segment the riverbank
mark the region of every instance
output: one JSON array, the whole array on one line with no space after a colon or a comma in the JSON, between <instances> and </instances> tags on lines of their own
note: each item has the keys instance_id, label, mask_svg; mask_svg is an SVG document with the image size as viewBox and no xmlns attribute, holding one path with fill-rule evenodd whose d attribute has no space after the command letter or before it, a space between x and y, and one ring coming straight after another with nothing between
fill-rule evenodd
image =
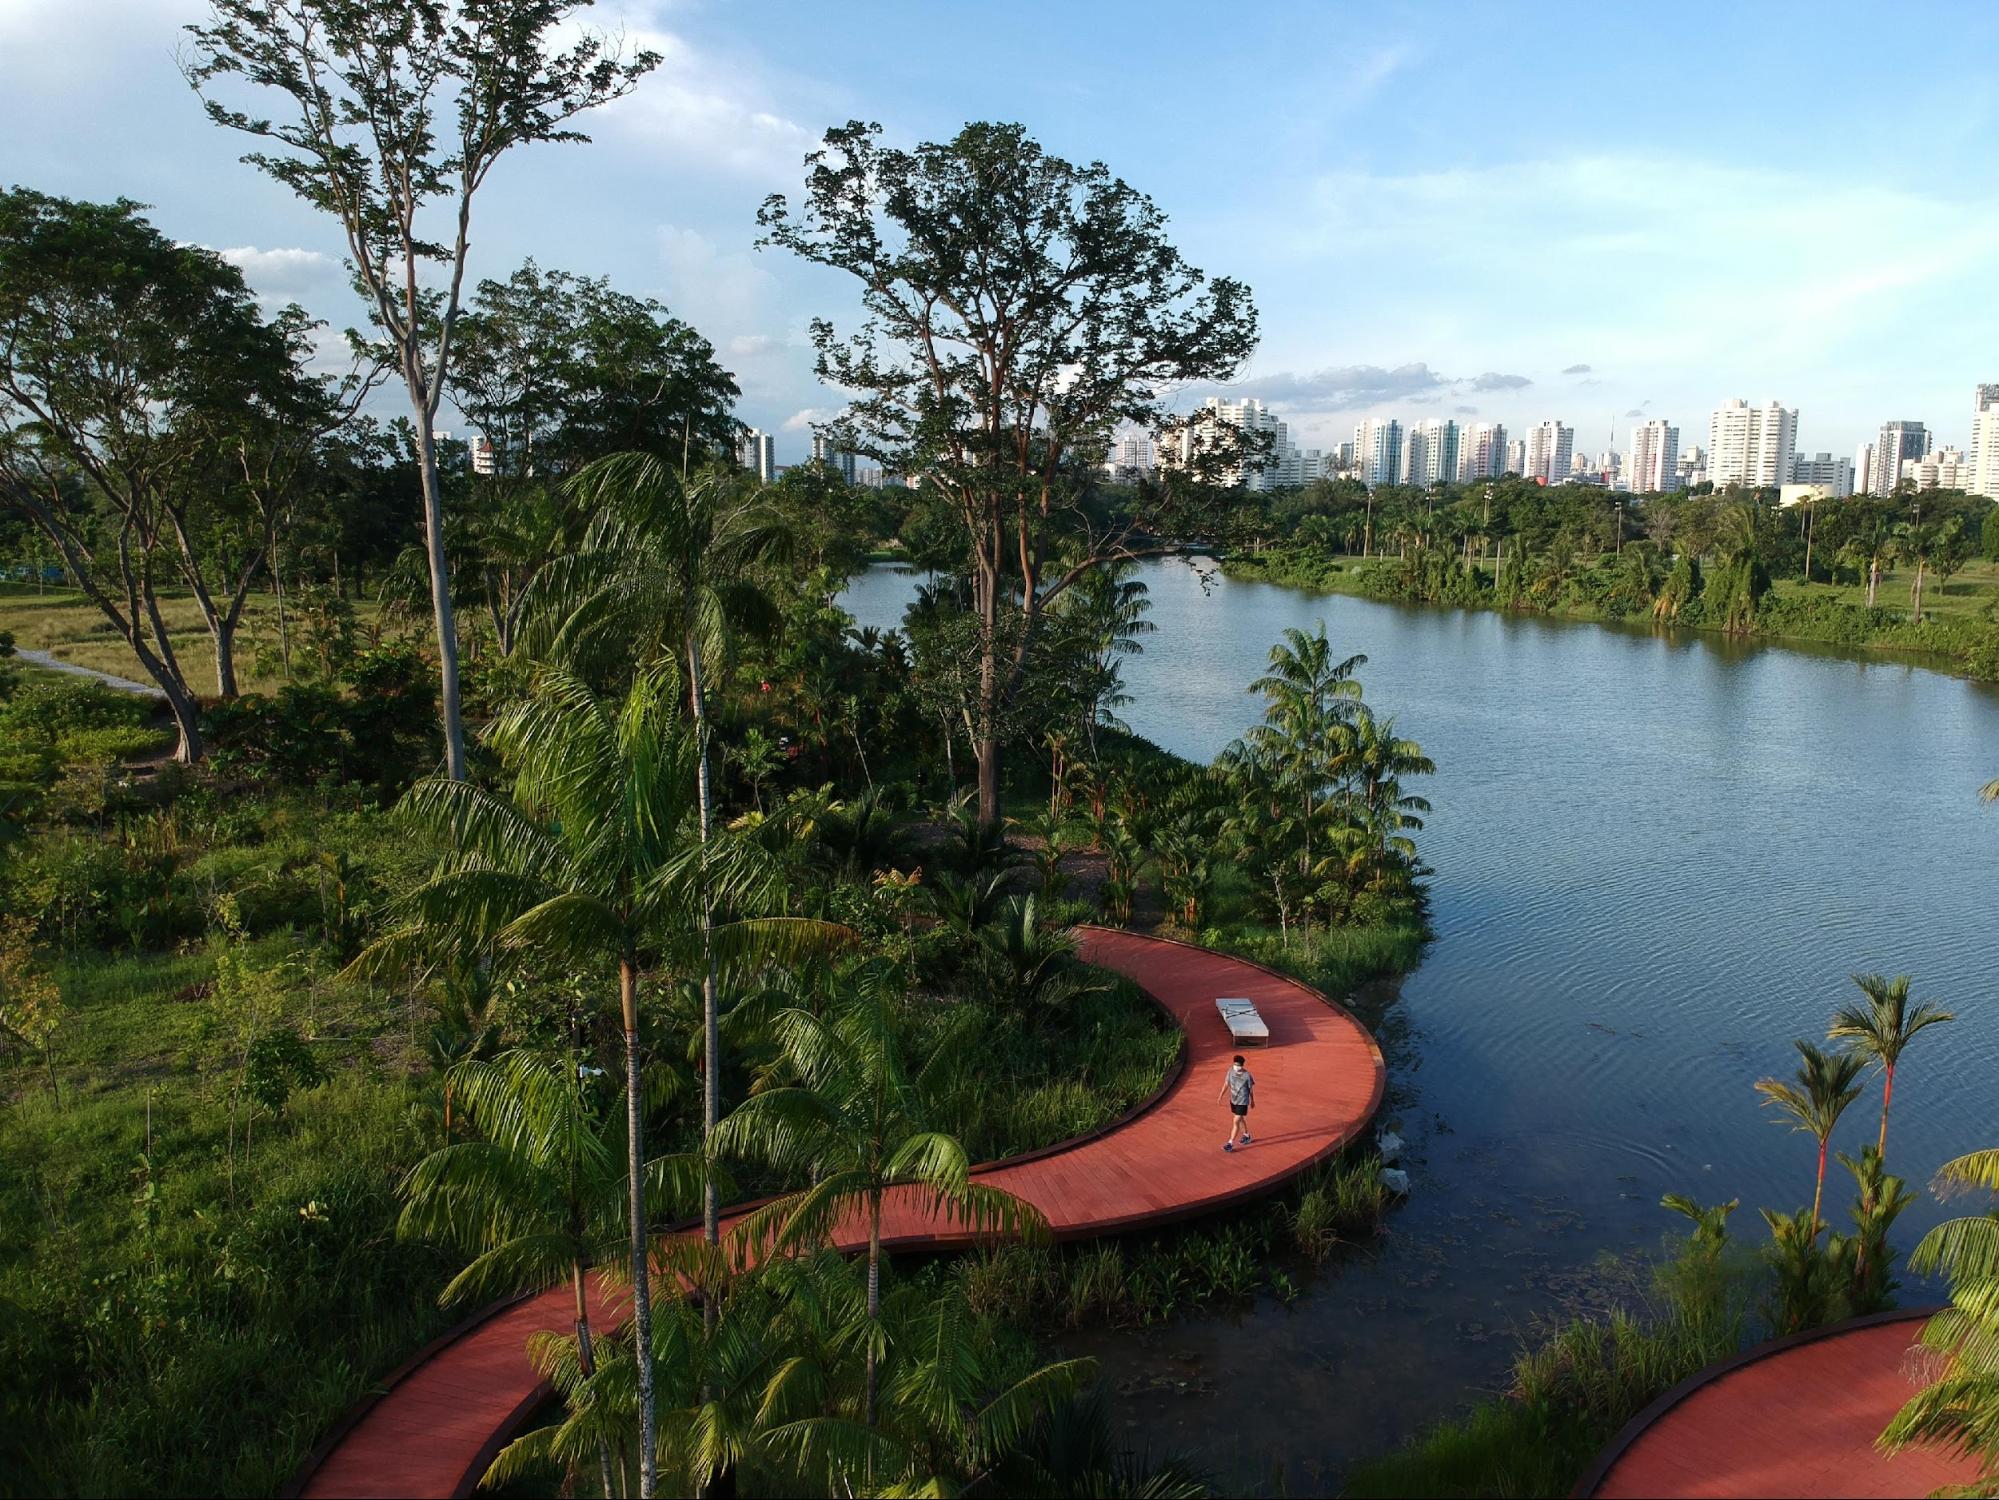
<instances>
[{"instance_id":1,"label":"riverbank","mask_svg":"<svg viewBox=\"0 0 1999 1500\"><path fill-rule=\"evenodd\" d=\"M1667 579L1639 578L1612 553L1562 572L1520 578L1509 602L1500 570L1490 561L1440 567L1400 558L1362 558L1309 546L1287 545L1222 560L1225 576L1396 603L1425 603L1599 623L1703 632L1776 645L1808 643L1891 655L1977 681L1999 681L1999 563L1971 563L1952 579L1925 584L1925 618L1918 624L1905 609L1865 605L1865 590L1856 585L1778 580L1762 595L1746 628L1724 630L1717 608L1697 592L1663 620L1654 610ZM1877 600L1907 596L1908 575L1888 573L1877 591Z\"/></svg>"}]
</instances>

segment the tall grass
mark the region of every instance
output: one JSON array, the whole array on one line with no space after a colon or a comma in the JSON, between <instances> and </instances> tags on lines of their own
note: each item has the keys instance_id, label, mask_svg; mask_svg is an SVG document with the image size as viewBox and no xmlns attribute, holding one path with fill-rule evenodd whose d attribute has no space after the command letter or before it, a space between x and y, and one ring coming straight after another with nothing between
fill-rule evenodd
<instances>
[{"instance_id":1,"label":"tall grass","mask_svg":"<svg viewBox=\"0 0 1999 1500\"><path fill-rule=\"evenodd\" d=\"M1745 1347L1759 1273L1752 1257L1718 1256L1687 1245L1655 1275L1652 1305L1638 1312L1623 1310L1562 1323L1517 1356L1509 1393L1435 1426L1400 1450L1355 1468L1344 1492L1355 1497L1560 1495L1570 1493L1594 1457L1625 1423L1671 1386Z\"/></svg>"}]
</instances>

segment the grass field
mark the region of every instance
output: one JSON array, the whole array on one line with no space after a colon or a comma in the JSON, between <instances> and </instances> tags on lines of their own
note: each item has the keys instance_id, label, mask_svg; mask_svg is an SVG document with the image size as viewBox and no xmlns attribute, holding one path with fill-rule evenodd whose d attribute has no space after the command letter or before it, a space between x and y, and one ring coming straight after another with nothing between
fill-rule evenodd
<instances>
[{"instance_id":1,"label":"grass field","mask_svg":"<svg viewBox=\"0 0 1999 1500\"><path fill-rule=\"evenodd\" d=\"M0 583L0 631L11 632L18 648L46 651L59 660L143 682L150 680L135 656L97 606L79 591ZM191 594L163 595L161 612L167 621L175 652L195 693L208 697L218 692L213 643ZM275 596L260 592L247 601L236 641L236 668L239 690L265 693L283 685L282 672L259 670L259 648L275 648L278 638L278 615ZM377 600L356 601L357 624L364 632L378 621L381 606Z\"/></svg>"},{"instance_id":2,"label":"grass field","mask_svg":"<svg viewBox=\"0 0 1999 1500\"><path fill-rule=\"evenodd\" d=\"M1999 601L1999 563L1980 560L1970 562L1943 584L1933 571L1926 575L1923 600L1925 617L1980 619L1982 610ZM1804 583L1796 578L1776 578L1772 585L1779 596L1829 598L1858 607L1867 605L1866 590L1863 584ZM1884 573L1877 592L1876 605L1881 608L1906 612L1911 609L1914 568L1903 567Z\"/></svg>"}]
</instances>

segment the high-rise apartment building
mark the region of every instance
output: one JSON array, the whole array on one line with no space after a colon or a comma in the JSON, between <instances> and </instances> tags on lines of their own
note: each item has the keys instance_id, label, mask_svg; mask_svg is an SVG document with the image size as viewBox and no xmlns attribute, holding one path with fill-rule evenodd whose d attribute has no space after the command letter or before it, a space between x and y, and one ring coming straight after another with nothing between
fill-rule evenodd
<instances>
[{"instance_id":1,"label":"high-rise apartment building","mask_svg":"<svg viewBox=\"0 0 1999 1500\"><path fill-rule=\"evenodd\" d=\"M1356 426L1354 445L1357 477L1370 488L1398 482L1403 472L1404 429L1398 420L1369 418Z\"/></svg>"},{"instance_id":2,"label":"high-rise apartment building","mask_svg":"<svg viewBox=\"0 0 1999 1500\"><path fill-rule=\"evenodd\" d=\"M1860 445L1853 460L1854 494L1872 494L1874 487L1874 443L1867 442Z\"/></svg>"},{"instance_id":3,"label":"high-rise apartment building","mask_svg":"<svg viewBox=\"0 0 1999 1500\"><path fill-rule=\"evenodd\" d=\"M1779 488L1790 481L1795 455L1797 412L1774 401L1758 408L1738 399L1729 401L1712 413L1706 478L1718 489L1733 485L1755 488Z\"/></svg>"},{"instance_id":4,"label":"high-rise apartment building","mask_svg":"<svg viewBox=\"0 0 1999 1500\"><path fill-rule=\"evenodd\" d=\"M1874 443L1870 492L1881 495L1893 495L1903 474L1903 464L1909 460L1919 460L1930 453L1934 436L1921 421L1901 420L1884 423Z\"/></svg>"},{"instance_id":5,"label":"high-rise apartment building","mask_svg":"<svg viewBox=\"0 0 1999 1500\"><path fill-rule=\"evenodd\" d=\"M761 482L768 484L775 479L774 439L772 435L755 428L748 428L739 439L737 456L740 466L755 473Z\"/></svg>"},{"instance_id":6,"label":"high-rise apartment building","mask_svg":"<svg viewBox=\"0 0 1999 1500\"><path fill-rule=\"evenodd\" d=\"M1404 482L1414 486L1429 488L1438 484L1454 482L1458 473L1461 434L1456 421L1431 419L1417 423L1407 432Z\"/></svg>"},{"instance_id":7,"label":"high-rise apartment building","mask_svg":"<svg viewBox=\"0 0 1999 1500\"><path fill-rule=\"evenodd\" d=\"M1134 477L1151 474L1157 468L1157 456L1154 443L1143 434L1128 434L1114 442L1104 467L1114 480L1128 480Z\"/></svg>"},{"instance_id":8,"label":"high-rise apartment building","mask_svg":"<svg viewBox=\"0 0 1999 1500\"><path fill-rule=\"evenodd\" d=\"M1507 445L1506 429L1502 424L1480 423L1464 428L1460 438L1457 478L1461 483L1497 477L1507 470Z\"/></svg>"},{"instance_id":9,"label":"high-rise apartment building","mask_svg":"<svg viewBox=\"0 0 1999 1500\"><path fill-rule=\"evenodd\" d=\"M1946 447L1933 450L1921 457L1903 460L1900 478L1913 483L1918 491L1938 489L1953 490L1970 490L1974 482L1974 468L1970 456L1956 448Z\"/></svg>"},{"instance_id":10,"label":"high-rise apartment building","mask_svg":"<svg viewBox=\"0 0 1999 1500\"><path fill-rule=\"evenodd\" d=\"M1524 439L1512 439L1505 444L1504 473L1519 475L1524 471L1526 459L1526 443Z\"/></svg>"},{"instance_id":11,"label":"high-rise apartment building","mask_svg":"<svg viewBox=\"0 0 1999 1500\"><path fill-rule=\"evenodd\" d=\"M1679 489L1682 482L1679 470L1679 429L1665 419L1652 419L1632 428L1630 450L1624 467L1629 489L1634 494L1660 493Z\"/></svg>"},{"instance_id":12,"label":"high-rise apartment building","mask_svg":"<svg viewBox=\"0 0 1999 1500\"><path fill-rule=\"evenodd\" d=\"M812 460L831 468L850 486L856 483L856 454L836 450L829 438L821 434L815 434L812 443Z\"/></svg>"},{"instance_id":13,"label":"high-rise apartment building","mask_svg":"<svg viewBox=\"0 0 1999 1500\"><path fill-rule=\"evenodd\" d=\"M1835 458L1829 451L1810 455L1802 454L1795 455L1790 483L1820 486L1825 495L1831 498L1848 498L1854 493L1854 469L1852 461L1845 458Z\"/></svg>"},{"instance_id":14,"label":"high-rise apartment building","mask_svg":"<svg viewBox=\"0 0 1999 1500\"><path fill-rule=\"evenodd\" d=\"M1999 500L1999 382L1979 384L1974 390L1974 407L1970 456L1972 472L1968 487L1972 493Z\"/></svg>"},{"instance_id":15,"label":"high-rise apartment building","mask_svg":"<svg viewBox=\"0 0 1999 1500\"><path fill-rule=\"evenodd\" d=\"M1192 456L1222 450L1225 438L1233 436L1246 444L1253 439L1267 439L1269 446L1259 457L1260 468L1242 462L1225 466L1212 477L1218 483L1259 491L1304 483L1304 457L1290 437L1288 426L1256 399L1231 402L1209 397L1188 424L1161 441L1156 457L1158 464L1171 468L1187 468Z\"/></svg>"},{"instance_id":16,"label":"high-rise apartment building","mask_svg":"<svg viewBox=\"0 0 1999 1500\"><path fill-rule=\"evenodd\" d=\"M1550 484L1560 483L1570 476L1573 451L1574 430L1555 420L1541 423L1527 431L1522 472L1522 477Z\"/></svg>"}]
</instances>

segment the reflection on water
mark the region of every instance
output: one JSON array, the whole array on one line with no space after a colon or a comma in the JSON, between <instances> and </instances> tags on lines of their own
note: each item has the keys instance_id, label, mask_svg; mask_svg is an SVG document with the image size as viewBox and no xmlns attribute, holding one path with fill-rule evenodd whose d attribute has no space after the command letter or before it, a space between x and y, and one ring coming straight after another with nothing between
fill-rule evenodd
<instances>
[{"instance_id":1,"label":"reflection on water","mask_svg":"<svg viewBox=\"0 0 1999 1500\"><path fill-rule=\"evenodd\" d=\"M1918 996L1948 1002L1961 1020L1916 1042L1899 1073L1890 1165L1919 1185L1944 1158L1992 1141L1999 1040L1992 913L1999 814L1980 811L1975 790L1999 771L1999 694L1907 664L1487 613L1410 608L1211 577L1175 559L1146 565L1158 631L1127 665L1132 729L1174 751L1205 761L1252 722L1258 705L1245 692L1283 628L1325 622L1338 652L1366 652L1366 697L1438 762L1422 853L1433 868L1435 941L1380 1014L1392 1085L1384 1115L1412 1145L1416 1187L1377 1254L1320 1278L1302 1301L1070 1343L1102 1358L1133 1431L1157 1447L1199 1447L1217 1473L1302 1494L1333 1484L1340 1470L1503 1380L1515 1332L1532 1319L1601 1294L1601 1256L1655 1246L1669 1226L1656 1204L1664 1191L1743 1200L1746 1233L1754 1206L1806 1204L1814 1161L1808 1141L1771 1126L1750 1085L1791 1067L1790 1039L1819 1035L1854 971L1912 972ZM863 624L895 625L915 580L881 568L857 582L845 603ZM1927 1199L1903 1217L1904 1248L1941 1215ZM1864 1100L1839 1142L1852 1150L1868 1130Z\"/></svg>"}]
</instances>

